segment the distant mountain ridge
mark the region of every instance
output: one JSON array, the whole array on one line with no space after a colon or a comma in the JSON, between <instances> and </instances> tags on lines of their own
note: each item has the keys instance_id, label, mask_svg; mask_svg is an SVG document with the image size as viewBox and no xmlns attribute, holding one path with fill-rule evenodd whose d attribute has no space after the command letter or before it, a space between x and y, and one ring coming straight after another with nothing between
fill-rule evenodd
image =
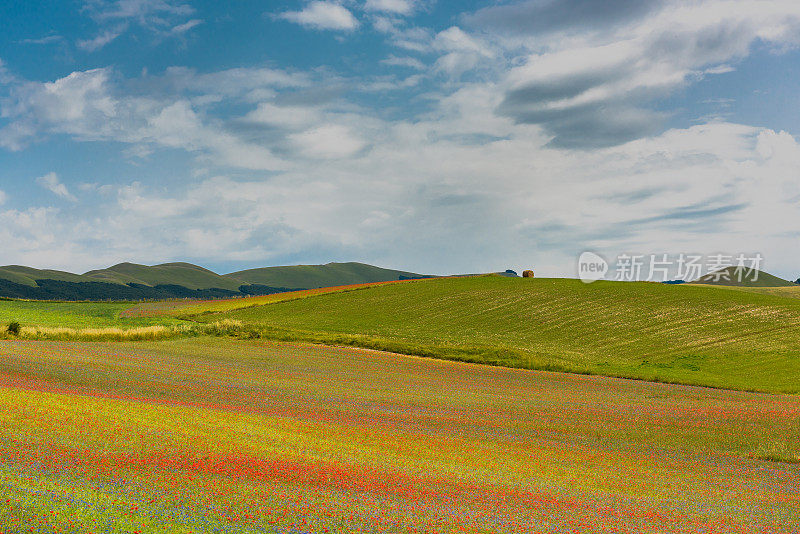
<instances>
[{"instance_id":1,"label":"distant mountain ridge","mask_svg":"<svg viewBox=\"0 0 800 534\"><path fill-rule=\"evenodd\" d=\"M93 270L83 274L13 265L0 267L0 297L52 300L134 300L180 298L219 298L269 294L293 290L363 283L422 278L427 276L409 272L382 268L357 262L271 267L252 269L221 275L200 266L182 262L149 266L123 262L106 269Z\"/></svg>"}]
</instances>

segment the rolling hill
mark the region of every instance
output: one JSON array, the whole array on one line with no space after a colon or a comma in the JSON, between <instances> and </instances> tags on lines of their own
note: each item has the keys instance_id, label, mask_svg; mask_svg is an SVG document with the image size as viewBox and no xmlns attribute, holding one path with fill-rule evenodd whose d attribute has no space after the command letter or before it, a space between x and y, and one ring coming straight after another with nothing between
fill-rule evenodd
<instances>
[{"instance_id":1,"label":"rolling hill","mask_svg":"<svg viewBox=\"0 0 800 534\"><path fill-rule=\"evenodd\" d=\"M220 275L202 267L188 263L169 263L153 266L148 266L131 263L121 263L106 269L90 271L83 275L84 281L93 281L126 284L140 284L152 286L173 284L192 289L206 289L215 288L239 291L240 281Z\"/></svg>"},{"instance_id":2,"label":"rolling hill","mask_svg":"<svg viewBox=\"0 0 800 534\"><path fill-rule=\"evenodd\" d=\"M368 287L353 291L334 292L219 313L194 314L193 320L208 322L226 320L241 321L243 335L288 340L302 340L367 347L409 354L515 367L557 370L740 389L800 393L800 361L797 357L800 340L800 299L699 285L669 285L641 282L598 282L588 285L572 279L527 279L486 276L473 278L445 278Z\"/></svg>"},{"instance_id":3,"label":"rolling hill","mask_svg":"<svg viewBox=\"0 0 800 534\"><path fill-rule=\"evenodd\" d=\"M105 269L90 271L81 275L55 270L44 270L15 265L0 267L0 297L42 300L132 300L186 298L199 298L203 299L241 297L247 295L264 295L294 290L386 281L424 277L414 273L381 268L361 263L332 263L325 265L306 265L262 268L221 275L199 266L188 263L172 263L150 266L128 263L121 263Z\"/></svg>"},{"instance_id":4,"label":"rolling hill","mask_svg":"<svg viewBox=\"0 0 800 534\"><path fill-rule=\"evenodd\" d=\"M738 287L789 287L797 285L792 282L780 278L765 272L754 269L750 269L743 267L732 266L707 274L690 283L697 284L716 285Z\"/></svg>"},{"instance_id":5,"label":"rolling hill","mask_svg":"<svg viewBox=\"0 0 800 534\"><path fill-rule=\"evenodd\" d=\"M323 265L305 265L270 267L246 270L232 273L226 276L239 280L243 283L271 286L286 287L309 289L357 284L390 281L402 279L417 279L425 276L414 273L382 268L366 264L354 262L346 263L330 263Z\"/></svg>"}]
</instances>

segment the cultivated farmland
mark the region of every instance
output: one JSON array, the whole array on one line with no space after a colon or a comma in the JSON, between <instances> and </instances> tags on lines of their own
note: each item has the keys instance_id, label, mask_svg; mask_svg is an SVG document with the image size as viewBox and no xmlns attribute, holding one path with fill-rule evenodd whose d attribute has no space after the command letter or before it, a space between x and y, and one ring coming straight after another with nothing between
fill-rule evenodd
<instances>
[{"instance_id":1,"label":"cultivated farmland","mask_svg":"<svg viewBox=\"0 0 800 534\"><path fill-rule=\"evenodd\" d=\"M0 500L0 521L11 532L101 533L232 532L475 532L650 532L795 532L800 519L800 400L792 396L768 395L489 367L408 357L355 349L208 338L147 343L3 342L0 346Z\"/></svg>"},{"instance_id":2,"label":"cultivated farmland","mask_svg":"<svg viewBox=\"0 0 800 534\"><path fill-rule=\"evenodd\" d=\"M800 299L794 298L793 288L740 290L692 285L673 286L651 283L599 282L588 285L572 279L524 279L487 276L403 282L291 300L292 294L278 296L282 302L264 300L261 304L219 313L219 303L185 312L183 318L207 322L226 320L241 321L247 334L278 339L290 339L356 345L410 354L514 367L567 371L739 389L791 393L800 393Z\"/></svg>"}]
</instances>

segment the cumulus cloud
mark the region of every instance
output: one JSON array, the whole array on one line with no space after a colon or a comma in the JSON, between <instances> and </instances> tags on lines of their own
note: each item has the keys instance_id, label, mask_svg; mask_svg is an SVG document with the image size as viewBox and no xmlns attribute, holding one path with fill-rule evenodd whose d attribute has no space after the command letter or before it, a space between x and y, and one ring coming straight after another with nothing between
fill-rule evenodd
<instances>
[{"instance_id":1,"label":"cumulus cloud","mask_svg":"<svg viewBox=\"0 0 800 534\"><path fill-rule=\"evenodd\" d=\"M111 69L96 69L91 71L76 72L52 82L22 82L12 87L11 96L3 102L2 117L11 122L0 130L0 145L12 150L20 150L44 136L51 134L68 134L81 141L115 141L133 145L139 153L147 153L158 147L179 148L194 153L201 159L220 165L230 165L248 169L273 170L285 167L285 163L275 156L268 147L242 139L229 131L218 121L203 115L202 109L222 98L245 99L257 91L267 91L272 87L291 87L304 84L304 77L267 69L235 69L200 76L187 69L170 69L162 78L152 81L153 96L117 94L117 87Z\"/></svg>"},{"instance_id":2,"label":"cumulus cloud","mask_svg":"<svg viewBox=\"0 0 800 534\"><path fill-rule=\"evenodd\" d=\"M24 82L14 85L11 89L11 96L4 100L0 116L13 121L0 130L0 145L16 150L24 148L33 136L43 131L63 133L94 138L108 130L108 120L114 116L117 110L116 102L109 93L109 71L105 69L96 69L88 71L76 72L52 82Z\"/></svg>"},{"instance_id":3,"label":"cumulus cloud","mask_svg":"<svg viewBox=\"0 0 800 534\"><path fill-rule=\"evenodd\" d=\"M438 33L432 43L433 48L444 53L435 63L435 69L453 76L458 76L473 68L483 59L491 59L496 55L488 45L469 35L460 28L454 26Z\"/></svg>"},{"instance_id":4,"label":"cumulus cloud","mask_svg":"<svg viewBox=\"0 0 800 534\"><path fill-rule=\"evenodd\" d=\"M227 132L205 125L188 101L179 101L160 110L159 113L149 118L145 127L135 133L139 141L145 142L150 141L162 146L182 149L218 158L218 163L254 170L277 170L285 167L285 163L273 155L268 148L246 142Z\"/></svg>"},{"instance_id":5,"label":"cumulus cloud","mask_svg":"<svg viewBox=\"0 0 800 534\"><path fill-rule=\"evenodd\" d=\"M279 17L306 27L322 30L335 30L350 31L354 30L359 26L359 22L348 9L337 3L317 0L309 3L302 10L285 12L279 15Z\"/></svg>"},{"instance_id":6,"label":"cumulus cloud","mask_svg":"<svg viewBox=\"0 0 800 534\"><path fill-rule=\"evenodd\" d=\"M366 147L366 143L354 134L345 126L334 124L325 124L290 136L290 140L295 146L299 154L312 159L340 159L353 156Z\"/></svg>"},{"instance_id":7,"label":"cumulus cloud","mask_svg":"<svg viewBox=\"0 0 800 534\"><path fill-rule=\"evenodd\" d=\"M415 26L410 26L395 17L378 16L373 19L373 26L375 30L388 36L390 44L402 49L414 52L430 52L432 47L433 34L429 29Z\"/></svg>"},{"instance_id":8,"label":"cumulus cloud","mask_svg":"<svg viewBox=\"0 0 800 534\"><path fill-rule=\"evenodd\" d=\"M76 197L70 193L65 184L61 183L56 173L51 172L36 179L37 183L54 194L62 198L72 201L77 201Z\"/></svg>"},{"instance_id":9,"label":"cumulus cloud","mask_svg":"<svg viewBox=\"0 0 800 534\"><path fill-rule=\"evenodd\" d=\"M482 10L469 19L471 24L484 24L491 28L524 29L525 37L505 43L509 46L521 46L530 50L523 64L512 69L506 79L505 98L498 111L521 123L538 124L550 132L554 146L590 148L615 145L659 132L665 116L650 110L649 103L705 76L730 72L733 63L747 56L756 41L778 49L797 44L800 27L800 4L793 2L772 2L712 0L701 2L630 2L623 0L603 4L603 15L594 23L596 3L580 0L565 2L526 2ZM521 22L530 19L539 22L527 26ZM582 29L591 22L591 32ZM566 16L574 8L576 17Z\"/></svg>"},{"instance_id":10,"label":"cumulus cloud","mask_svg":"<svg viewBox=\"0 0 800 534\"><path fill-rule=\"evenodd\" d=\"M263 102L258 105L256 109L248 113L243 119L245 121L270 125L291 129L296 129L310 126L321 119L321 113L315 108L311 107L293 106L279 106L271 102Z\"/></svg>"},{"instance_id":11,"label":"cumulus cloud","mask_svg":"<svg viewBox=\"0 0 800 534\"><path fill-rule=\"evenodd\" d=\"M412 14L416 7L416 2L412 0L368 0L365 4L365 9L369 11L374 11L383 12L406 16Z\"/></svg>"},{"instance_id":12,"label":"cumulus cloud","mask_svg":"<svg viewBox=\"0 0 800 534\"><path fill-rule=\"evenodd\" d=\"M710 246L732 253L758 251L768 259L765 267L780 270L791 266L796 252L780 234L792 231L798 218L799 187L794 176L800 159L800 144L788 133L725 123L670 130L661 135L576 157L571 152L547 147L529 126L503 122L488 125L504 138L476 142L467 137L479 124L460 119L454 105L429 120L393 124L365 157L316 160L310 157L303 165L264 181L219 176L165 191L161 186L134 184L117 187L116 203L100 209L83 234L107 247L102 256L137 256L149 261L192 258L201 261L284 262L293 257L361 260L443 274L459 265L492 271L504 266L533 265L544 275L568 275L579 252L590 248L611 257L622 252L706 252ZM68 214L58 214L64 226L46 227L47 213L13 217L51 238L39 247L64 239L74 247L72 258L81 267L97 266L74 251L86 250L86 245L74 241ZM472 109L478 121L492 121L489 107L474 101ZM442 136L443 129L458 135Z\"/></svg>"}]
</instances>

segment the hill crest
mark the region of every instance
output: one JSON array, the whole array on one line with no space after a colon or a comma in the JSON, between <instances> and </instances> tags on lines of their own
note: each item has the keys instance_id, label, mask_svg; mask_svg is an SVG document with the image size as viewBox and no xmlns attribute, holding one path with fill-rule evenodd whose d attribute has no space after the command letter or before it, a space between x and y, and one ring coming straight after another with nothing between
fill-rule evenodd
<instances>
[{"instance_id":1,"label":"hill crest","mask_svg":"<svg viewBox=\"0 0 800 534\"><path fill-rule=\"evenodd\" d=\"M763 271L740 266L731 266L706 274L691 282L693 284L717 285L735 287L785 287L797 285L792 282L783 279Z\"/></svg>"},{"instance_id":2,"label":"hill crest","mask_svg":"<svg viewBox=\"0 0 800 534\"><path fill-rule=\"evenodd\" d=\"M357 262L268 267L246 270L228 274L219 274L200 266L185 262L171 262L151 266L127 262L123 262L104 269L93 270L80 274L14 265L0 267L0 297L42 300L137 300L183 298L227 298L269 294L299 289L311 289L365 283L389 281L425 277L415 273L383 268Z\"/></svg>"}]
</instances>

